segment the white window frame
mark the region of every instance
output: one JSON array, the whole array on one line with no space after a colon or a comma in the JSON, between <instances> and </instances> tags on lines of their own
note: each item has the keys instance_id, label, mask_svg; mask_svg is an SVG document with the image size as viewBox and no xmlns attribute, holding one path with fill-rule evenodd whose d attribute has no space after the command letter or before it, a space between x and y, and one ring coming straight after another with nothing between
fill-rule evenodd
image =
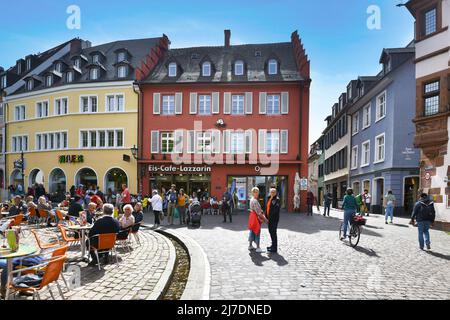
<instances>
[{"instance_id":1,"label":"white window frame","mask_svg":"<svg viewBox=\"0 0 450 320\"><path fill-rule=\"evenodd\" d=\"M212 144L212 132L210 131L205 131L201 132L196 130L195 134L196 140L196 153L203 154L212 154L213 145Z\"/></svg>"},{"instance_id":2,"label":"white window frame","mask_svg":"<svg viewBox=\"0 0 450 320\"><path fill-rule=\"evenodd\" d=\"M51 87L53 84L53 77L51 75L47 75L45 79L45 83L46 87Z\"/></svg>"},{"instance_id":3,"label":"white window frame","mask_svg":"<svg viewBox=\"0 0 450 320\"><path fill-rule=\"evenodd\" d=\"M125 110L125 94L123 93L113 93L109 94L105 94L105 112L110 113L120 112L124 112ZM122 98L122 104L121 109L119 106L119 98ZM112 109L110 103L110 98L113 98L113 102Z\"/></svg>"},{"instance_id":4,"label":"white window frame","mask_svg":"<svg viewBox=\"0 0 450 320\"><path fill-rule=\"evenodd\" d=\"M211 62L207 61L202 63L202 76L207 77L211 76Z\"/></svg>"},{"instance_id":5,"label":"white window frame","mask_svg":"<svg viewBox=\"0 0 450 320\"><path fill-rule=\"evenodd\" d=\"M166 116L173 116L176 114L175 111L175 94L163 94L161 100L161 115ZM165 103L169 104L168 105L166 109L165 108ZM173 101L173 109L171 105L170 105Z\"/></svg>"},{"instance_id":6,"label":"white window frame","mask_svg":"<svg viewBox=\"0 0 450 320\"><path fill-rule=\"evenodd\" d=\"M366 140L361 144L362 148L361 146L362 153L361 151L361 164L360 166L361 168L366 167L370 165L370 140ZM365 153L365 148L366 144L368 146L367 153L367 162L364 161Z\"/></svg>"},{"instance_id":7,"label":"white window frame","mask_svg":"<svg viewBox=\"0 0 450 320\"><path fill-rule=\"evenodd\" d=\"M27 58L26 61L26 69L28 72L31 68L31 58Z\"/></svg>"},{"instance_id":8,"label":"white window frame","mask_svg":"<svg viewBox=\"0 0 450 320\"><path fill-rule=\"evenodd\" d=\"M270 75L274 75L278 74L278 61L275 59L270 59L268 62L268 74ZM273 68L275 69L272 69Z\"/></svg>"},{"instance_id":9,"label":"white window frame","mask_svg":"<svg viewBox=\"0 0 450 320\"><path fill-rule=\"evenodd\" d=\"M69 112L69 101L68 97L59 97L54 99L54 115L67 115ZM64 112L59 111L58 108L58 102L61 110L65 109ZM65 108L62 108L63 104L64 100L65 102Z\"/></svg>"},{"instance_id":10,"label":"white window frame","mask_svg":"<svg viewBox=\"0 0 450 320\"><path fill-rule=\"evenodd\" d=\"M170 63L169 62L168 69L168 76L171 77L176 77L178 72L177 71L178 68L176 63L174 62Z\"/></svg>"},{"instance_id":11,"label":"white window frame","mask_svg":"<svg viewBox=\"0 0 450 320\"><path fill-rule=\"evenodd\" d=\"M198 97L198 114L201 115L211 115L212 113L212 96L209 94L199 94ZM209 100L209 109L207 109L208 105L207 105Z\"/></svg>"},{"instance_id":12,"label":"white window frame","mask_svg":"<svg viewBox=\"0 0 450 320\"><path fill-rule=\"evenodd\" d=\"M18 153L24 151L24 152L28 151L29 143L29 138L28 134L24 135L13 135L11 138L11 151L14 153ZM20 143L20 148L18 148L17 149L19 141ZM19 140L20 138L20 142Z\"/></svg>"},{"instance_id":13,"label":"white window frame","mask_svg":"<svg viewBox=\"0 0 450 320\"><path fill-rule=\"evenodd\" d=\"M74 80L74 72L72 71L68 71L66 74L66 82L68 83L72 83Z\"/></svg>"},{"instance_id":14,"label":"white window frame","mask_svg":"<svg viewBox=\"0 0 450 320\"><path fill-rule=\"evenodd\" d=\"M34 81L35 80L31 79L27 81L27 90L29 91L33 90L34 86Z\"/></svg>"},{"instance_id":15,"label":"white window frame","mask_svg":"<svg viewBox=\"0 0 450 320\"><path fill-rule=\"evenodd\" d=\"M125 149L125 128L92 128L90 129L79 129L79 148L82 149ZM104 132L105 138L105 145L100 147L100 132ZM83 135L87 133L87 146L83 146ZM120 146L118 143L118 138L120 131L122 135L122 143ZM95 147L92 143L92 138L91 133L95 131ZM111 132L113 135L113 142L111 146L109 138Z\"/></svg>"},{"instance_id":16,"label":"white window frame","mask_svg":"<svg viewBox=\"0 0 450 320\"><path fill-rule=\"evenodd\" d=\"M6 88L7 84L7 76L5 75L4 74L1 78L0 87L2 88Z\"/></svg>"},{"instance_id":17,"label":"white window frame","mask_svg":"<svg viewBox=\"0 0 450 320\"><path fill-rule=\"evenodd\" d=\"M94 63L98 63L100 61L100 57L99 54L94 54L92 57L92 62Z\"/></svg>"},{"instance_id":18,"label":"white window frame","mask_svg":"<svg viewBox=\"0 0 450 320\"><path fill-rule=\"evenodd\" d=\"M239 76L245 75L244 74L244 61L242 60L236 60L234 64L234 75ZM239 69L239 73L238 71Z\"/></svg>"},{"instance_id":19,"label":"white window frame","mask_svg":"<svg viewBox=\"0 0 450 320\"><path fill-rule=\"evenodd\" d=\"M98 113L99 109L99 100L97 95L82 95L81 97L80 95L79 105L79 109L80 113L86 114L87 113ZM83 110L83 99L86 98L88 99L88 110L86 111ZM92 101L94 97L96 100L96 111L92 111L92 106L93 105Z\"/></svg>"},{"instance_id":20,"label":"white window frame","mask_svg":"<svg viewBox=\"0 0 450 320\"><path fill-rule=\"evenodd\" d=\"M17 121L21 121L26 120L26 106L24 105L16 105L14 108L14 120Z\"/></svg>"},{"instance_id":21,"label":"white window frame","mask_svg":"<svg viewBox=\"0 0 450 320\"><path fill-rule=\"evenodd\" d=\"M374 160L374 164L379 163L381 163L385 161L386 151L386 140L385 133L384 133L377 135L375 138L375 145ZM383 137L383 156L384 157L380 158L379 149L380 145L378 143L379 138L380 138Z\"/></svg>"},{"instance_id":22,"label":"white window frame","mask_svg":"<svg viewBox=\"0 0 450 320\"><path fill-rule=\"evenodd\" d=\"M280 154L281 142L281 138L280 131L278 130L269 130L266 132L265 139L265 154ZM277 137L274 140L273 137ZM270 137L270 142L269 139L269 135Z\"/></svg>"},{"instance_id":23,"label":"white window frame","mask_svg":"<svg viewBox=\"0 0 450 320\"><path fill-rule=\"evenodd\" d=\"M387 92L385 91L381 92L376 98L376 118L375 122L377 122L385 118L386 117L387 109ZM382 115L380 118L379 113L380 115L380 109L383 105L384 111L383 117ZM379 99L383 96L384 96L384 103L382 104L379 103Z\"/></svg>"},{"instance_id":24,"label":"white window frame","mask_svg":"<svg viewBox=\"0 0 450 320\"><path fill-rule=\"evenodd\" d=\"M357 145L353 147L352 146L351 163L351 169L354 170L358 168L359 152L359 146Z\"/></svg>"},{"instance_id":25,"label":"white window frame","mask_svg":"<svg viewBox=\"0 0 450 320\"><path fill-rule=\"evenodd\" d=\"M165 132L160 132L160 153L165 154L171 154L175 152L175 132L173 131L163 131ZM166 147L170 146L170 141L172 141L172 150L169 151L168 149L164 150L164 145L163 141L166 141Z\"/></svg>"},{"instance_id":26,"label":"white window frame","mask_svg":"<svg viewBox=\"0 0 450 320\"><path fill-rule=\"evenodd\" d=\"M128 75L128 67L125 65L120 65L122 66L118 66L117 70L117 74L118 78L126 78Z\"/></svg>"},{"instance_id":27,"label":"white window frame","mask_svg":"<svg viewBox=\"0 0 450 320\"><path fill-rule=\"evenodd\" d=\"M230 154L244 154L246 151L246 141L245 132L243 131L230 131L230 137L229 141L230 145Z\"/></svg>"},{"instance_id":28,"label":"white window frame","mask_svg":"<svg viewBox=\"0 0 450 320\"><path fill-rule=\"evenodd\" d=\"M371 125L371 102L363 107L363 119L362 130L369 128ZM366 121L367 119L367 123Z\"/></svg>"},{"instance_id":29,"label":"white window frame","mask_svg":"<svg viewBox=\"0 0 450 320\"><path fill-rule=\"evenodd\" d=\"M266 115L280 115L281 113L281 95L279 94L267 94L266 99ZM275 110L275 103L277 99L278 101L278 110L279 111Z\"/></svg>"},{"instance_id":30,"label":"white window frame","mask_svg":"<svg viewBox=\"0 0 450 320\"><path fill-rule=\"evenodd\" d=\"M68 150L68 130L63 131L43 132L37 132L35 135L35 151L45 151ZM47 142L45 147L42 143L45 140ZM51 141L53 141L53 146L51 146ZM44 137L45 135L45 139L43 139Z\"/></svg>"},{"instance_id":31,"label":"white window frame","mask_svg":"<svg viewBox=\"0 0 450 320\"><path fill-rule=\"evenodd\" d=\"M231 114L234 115L245 115L245 94L232 94L231 97ZM242 104L242 112L240 112L241 110L241 102ZM236 110L235 107L235 102L236 104Z\"/></svg>"},{"instance_id":32,"label":"white window frame","mask_svg":"<svg viewBox=\"0 0 450 320\"><path fill-rule=\"evenodd\" d=\"M49 100L44 100L36 102L35 111L35 118L39 119L41 118L45 118L49 116ZM42 111L44 110L42 107L43 107L45 103L46 107L46 109L45 107L46 114L44 115L39 116L39 107L41 107L41 112L41 114L45 114Z\"/></svg>"},{"instance_id":33,"label":"white window frame","mask_svg":"<svg viewBox=\"0 0 450 320\"><path fill-rule=\"evenodd\" d=\"M75 59L74 60L74 67L79 68L77 69L81 69L81 58L77 58Z\"/></svg>"},{"instance_id":34,"label":"white window frame","mask_svg":"<svg viewBox=\"0 0 450 320\"><path fill-rule=\"evenodd\" d=\"M54 71L58 72L59 73L63 72L62 71L62 62L57 62L55 65Z\"/></svg>"},{"instance_id":35,"label":"white window frame","mask_svg":"<svg viewBox=\"0 0 450 320\"><path fill-rule=\"evenodd\" d=\"M98 80L99 78L99 76L100 72L98 67L92 67L89 71L89 79L92 80Z\"/></svg>"},{"instance_id":36,"label":"white window frame","mask_svg":"<svg viewBox=\"0 0 450 320\"><path fill-rule=\"evenodd\" d=\"M358 134L359 130L359 111L352 115L352 136ZM355 120L356 118L356 122Z\"/></svg>"},{"instance_id":37,"label":"white window frame","mask_svg":"<svg viewBox=\"0 0 450 320\"><path fill-rule=\"evenodd\" d=\"M126 52L124 51L119 51L117 54L117 62L122 62L126 60Z\"/></svg>"}]
</instances>

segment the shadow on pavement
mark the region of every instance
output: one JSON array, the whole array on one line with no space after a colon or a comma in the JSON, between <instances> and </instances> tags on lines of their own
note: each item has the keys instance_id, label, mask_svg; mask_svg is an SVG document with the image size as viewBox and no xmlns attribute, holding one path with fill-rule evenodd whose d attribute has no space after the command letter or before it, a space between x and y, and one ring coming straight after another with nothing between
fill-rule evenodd
<instances>
[{"instance_id":1,"label":"shadow on pavement","mask_svg":"<svg viewBox=\"0 0 450 320\"><path fill-rule=\"evenodd\" d=\"M374 257L379 258L379 256L373 249L369 249L359 246L353 249L355 249L355 251L362 253L370 257Z\"/></svg>"},{"instance_id":2,"label":"shadow on pavement","mask_svg":"<svg viewBox=\"0 0 450 320\"><path fill-rule=\"evenodd\" d=\"M438 258L450 261L450 255L446 255L439 253L431 251L427 251L428 254Z\"/></svg>"},{"instance_id":3,"label":"shadow on pavement","mask_svg":"<svg viewBox=\"0 0 450 320\"><path fill-rule=\"evenodd\" d=\"M288 262L283 256L278 253L269 253L268 256L270 259L276 262L278 266L284 266L288 265Z\"/></svg>"},{"instance_id":4,"label":"shadow on pavement","mask_svg":"<svg viewBox=\"0 0 450 320\"><path fill-rule=\"evenodd\" d=\"M261 267L263 266L263 262L270 260L271 260L270 258L266 257L259 253L254 252L256 251L251 251L250 253L249 251L249 256L250 256L253 263L257 266Z\"/></svg>"}]
</instances>

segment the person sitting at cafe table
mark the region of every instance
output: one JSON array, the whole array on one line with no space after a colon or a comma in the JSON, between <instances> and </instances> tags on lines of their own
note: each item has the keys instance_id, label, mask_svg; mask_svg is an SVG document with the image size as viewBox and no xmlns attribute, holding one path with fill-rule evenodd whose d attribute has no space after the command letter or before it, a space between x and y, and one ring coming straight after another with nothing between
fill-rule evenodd
<instances>
[{"instance_id":1,"label":"person sitting at cafe table","mask_svg":"<svg viewBox=\"0 0 450 320\"><path fill-rule=\"evenodd\" d=\"M59 202L59 207L64 208L66 208L70 206L71 198L70 192L65 195L65 199L60 203Z\"/></svg>"},{"instance_id":2,"label":"person sitting at cafe table","mask_svg":"<svg viewBox=\"0 0 450 320\"><path fill-rule=\"evenodd\" d=\"M48 212L50 218L47 225L50 226L51 221L56 222L56 214L53 210L51 203L51 202L46 200L45 196L40 196L38 199L38 203L37 208L39 213L39 210L44 210Z\"/></svg>"},{"instance_id":3,"label":"person sitting at cafe table","mask_svg":"<svg viewBox=\"0 0 450 320\"><path fill-rule=\"evenodd\" d=\"M90 203L95 203L96 205L96 209L101 209L103 205L103 202L101 198L93 192L90 192L89 195L90 199Z\"/></svg>"},{"instance_id":4,"label":"person sitting at cafe table","mask_svg":"<svg viewBox=\"0 0 450 320\"><path fill-rule=\"evenodd\" d=\"M90 204L89 202L88 208L89 209L85 210L86 215L86 219L89 224L92 224L95 217L96 211L97 211L97 207L96 203L91 202Z\"/></svg>"},{"instance_id":5,"label":"person sitting at cafe table","mask_svg":"<svg viewBox=\"0 0 450 320\"><path fill-rule=\"evenodd\" d=\"M83 211L83 208L80 202L81 197L80 196L76 194L74 198L71 202L69 206L68 213L68 215L74 217L78 218L79 217L79 213Z\"/></svg>"},{"instance_id":6,"label":"person sitting at cafe table","mask_svg":"<svg viewBox=\"0 0 450 320\"><path fill-rule=\"evenodd\" d=\"M9 215L7 216L13 217L11 216L16 216L22 213L22 214L26 214L27 210L27 207L21 196L18 195L14 197L12 206L10 206L9 211Z\"/></svg>"},{"instance_id":7,"label":"person sitting at cafe table","mask_svg":"<svg viewBox=\"0 0 450 320\"><path fill-rule=\"evenodd\" d=\"M98 244L98 235L102 234L117 233L120 231L120 226L118 221L113 218L114 208L113 204L103 204L103 212L104 216L96 221L93 226L89 232L89 240L90 246L96 247ZM90 264L92 266L97 266L98 262L96 257L94 251L91 251L90 253L92 260ZM108 253L104 253L100 255L106 260Z\"/></svg>"},{"instance_id":8,"label":"person sitting at cafe table","mask_svg":"<svg viewBox=\"0 0 450 320\"><path fill-rule=\"evenodd\" d=\"M143 219L143 211L142 204L139 202L138 201L134 207L134 211L132 213L133 216L135 221L134 222L135 224L140 223Z\"/></svg>"},{"instance_id":9,"label":"person sitting at cafe table","mask_svg":"<svg viewBox=\"0 0 450 320\"><path fill-rule=\"evenodd\" d=\"M132 213L133 209L132 205L128 204L123 207L124 214L120 217L119 222L121 230L122 231L118 234L118 238L122 238L127 236L128 234L128 228L129 228L135 224L135 219Z\"/></svg>"}]
</instances>

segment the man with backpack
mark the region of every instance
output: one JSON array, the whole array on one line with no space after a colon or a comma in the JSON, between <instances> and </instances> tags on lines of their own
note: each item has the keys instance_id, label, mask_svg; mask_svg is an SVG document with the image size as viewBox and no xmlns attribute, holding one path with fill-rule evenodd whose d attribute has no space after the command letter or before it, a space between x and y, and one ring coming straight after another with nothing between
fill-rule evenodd
<instances>
[{"instance_id":1,"label":"man with backpack","mask_svg":"<svg viewBox=\"0 0 450 320\"><path fill-rule=\"evenodd\" d=\"M177 207L178 195L176 189L176 185L172 183L171 188L167 193L166 196L168 203L167 207L168 217L168 223L171 225L173 225L173 220L175 208Z\"/></svg>"},{"instance_id":2,"label":"man with backpack","mask_svg":"<svg viewBox=\"0 0 450 320\"><path fill-rule=\"evenodd\" d=\"M227 215L229 216L230 224L232 221L232 213L231 215L232 209L232 196L229 190L227 189L223 195L222 210L224 217L224 221L222 222L226 223Z\"/></svg>"},{"instance_id":3,"label":"man with backpack","mask_svg":"<svg viewBox=\"0 0 450 320\"><path fill-rule=\"evenodd\" d=\"M424 245L426 244L427 249L431 251L431 246L429 230L434 223L435 219L435 210L433 201L431 201L426 193L422 193L419 201L415 205L412 213L411 220L411 224L414 225L415 221L417 221L419 244L421 250L424 250Z\"/></svg>"}]
</instances>

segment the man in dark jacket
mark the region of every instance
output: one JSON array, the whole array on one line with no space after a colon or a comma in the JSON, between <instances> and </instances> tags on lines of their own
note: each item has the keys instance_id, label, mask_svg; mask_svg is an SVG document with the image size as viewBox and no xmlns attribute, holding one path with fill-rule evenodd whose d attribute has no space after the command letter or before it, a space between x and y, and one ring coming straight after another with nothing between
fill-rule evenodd
<instances>
[{"instance_id":1,"label":"man in dark jacket","mask_svg":"<svg viewBox=\"0 0 450 320\"><path fill-rule=\"evenodd\" d=\"M331 193L327 192L324 197L324 212L323 216L330 216L330 209L332 200L332 196Z\"/></svg>"},{"instance_id":2,"label":"man in dark jacket","mask_svg":"<svg viewBox=\"0 0 450 320\"><path fill-rule=\"evenodd\" d=\"M267 201L266 212L266 216L268 220L268 227L272 242L271 247L268 247L267 250L270 253L276 253L278 249L277 235L277 231L280 213L280 207L281 205L279 197L277 195L277 190L274 188L270 188L270 195Z\"/></svg>"},{"instance_id":3,"label":"man in dark jacket","mask_svg":"<svg viewBox=\"0 0 450 320\"><path fill-rule=\"evenodd\" d=\"M114 208L112 204L103 204L103 210L104 216L96 221L93 226L89 233L90 243L91 247L96 247L98 244L98 235L103 234L115 233L117 234L120 230L120 226L118 221L113 218ZM97 258L96 257L94 251L90 251L92 262L89 264L94 266L98 264ZM107 253L103 254L104 259L107 257Z\"/></svg>"},{"instance_id":4,"label":"man in dark jacket","mask_svg":"<svg viewBox=\"0 0 450 320\"><path fill-rule=\"evenodd\" d=\"M424 245L426 244L427 249L431 250L430 236L429 231L430 227L434 224L435 218L435 210L433 201L431 201L426 193L422 193L419 201L415 205L412 213L411 220L411 224L414 225L414 222L417 221L419 244L421 250L424 250Z\"/></svg>"}]
</instances>

